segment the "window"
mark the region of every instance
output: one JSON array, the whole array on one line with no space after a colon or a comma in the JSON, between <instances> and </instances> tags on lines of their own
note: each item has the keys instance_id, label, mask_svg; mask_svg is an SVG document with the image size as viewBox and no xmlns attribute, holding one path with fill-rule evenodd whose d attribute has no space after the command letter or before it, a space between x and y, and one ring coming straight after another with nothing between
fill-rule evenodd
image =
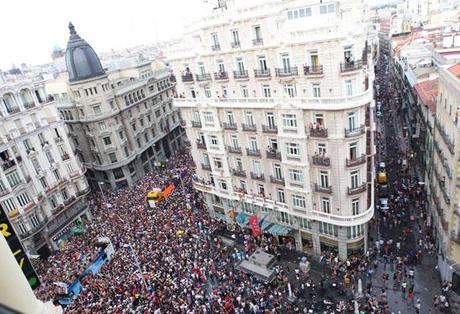
<instances>
[{"instance_id":1,"label":"window","mask_svg":"<svg viewBox=\"0 0 460 314\"><path fill-rule=\"evenodd\" d=\"M28 193L23 193L19 195L18 194L17 199L21 207L25 206L30 203L30 199L27 194Z\"/></svg>"},{"instance_id":2,"label":"window","mask_svg":"<svg viewBox=\"0 0 460 314\"><path fill-rule=\"evenodd\" d=\"M218 146L218 141L217 136L211 135L210 138L211 145L216 146Z\"/></svg>"},{"instance_id":3,"label":"window","mask_svg":"<svg viewBox=\"0 0 460 314\"><path fill-rule=\"evenodd\" d=\"M38 161L36 158L32 158L31 161L35 170L37 174L40 174L38 173L42 171L42 170Z\"/></svg>"},{"instance_id":4,"label":"window","mask_svg":"<svg viewBox=\"0 0 460 314\"><path fill-rule=\"evenodd\" d=\"M100 114L101 112L101 110L100 105L97 105L92 107L94 112L94 114Z\"/></svg>"},{"instance_id":5,"label":"window","mask_svg":"<svg viewBox=\"0 0 460 314\"><path fill-rule=\"evenodd\" d=\"M283 121L283 126L289 128L297 128L296 114L284 114L282 115Z\"/></svg>"},{"instance_id":6,"label":"window","mask_svg":"<svg viewBox=\"0 0 460 314\"><path fill-rule=\"evenodd\" d=\"M53 173L56 180L60 180L61 178L59 171L59 169L55 169L54 171L53 169Z\"/></svg>"},{"instance_id":7,"label":"window","mask_svg":"<svg viewBox=\"0 0 460 314\"><path fill-rule=\"evenodd\" d=\"M236 61L237 70L241 73L245 72L245 68L244 63L242 58L237 58Z\"/></svg>"},{"instance_id":8,"label":"window","mask_svg":"<svg viewBox=\"0 0 460 314\"><path fill-rule=\"evenodd\" d=\"M20 235L21 234L26 233L27 231L26 227L25 227L24 223L20 222L19 222L15 225L18 227Z\"/></svg>"},{"instance_id":9,"label":"window","mask_svg":"<svg viewBox=\"0 0 460 314\"><path fill-rule=\"evenodd\" d=\"M345 95L348 96L353 96L353 81L351 80L346 80L345 83Z\"/></svg>"},{"instance_id":10,"label":"window","mask_svg":"<svg viewBox=\"0 0 460 314\"><path fill-rule=\"evenodd\" d=\"M300 221L300 227L303 229L311 229L311 223L308 219L302 218L298 218Z\"/></svg>"},{"instance_id":11,"label":"window","mask_svg":"<svg viewBox=\"0 0 460 314\"><path fill-rule=\"evenodd\" d=\"M74 171L74 169L72 163L67 163L66 166L68 174L72 174Z\"/></svg>"},{"instance_id":12,"label":"window","mask_svg":"<svg viewBox=\"0 0 460 314\"><path fill-rule=\"evenodd\" d=\"M46 189L48 186L48 184L45 176L44 176L38 180L40 181L40 182L43 188Z\"/></svg>"},{"instance_id":13,"label":"window","mask_svg":"<svg viewBox=\"0 0 460 314\"><path fill-rule=\"evenodd\" d=\"M278 202L282 203L286 203L285 197L285 193L283 189L277 189L277 198Z\"/></svg>"},{"instance_id":14,"label":"window","mask_svg":"<svg viewBox=\"0 0 460 314\"><path fill-rule=\"evenodd\" d=\"M219 73L224 73L225 71L225 66L222 60L217 60L217 66Z\"/></svg>"},{"instance_id":15,"label":"window","mask_svg":"<svg viewBox=\"0 0 460 314\"><path fill-rule=\"evenodd\" d=\"M290 61L289 54L281 54L281 57L282 65L284 73L290 73Z\"/></svg>"},{"instance_id":16,"label":"window","mask_svg":"<svg viewBox=\"0 0 460 314\"><path fill-rule=\"evenodd\" d=\"M213 116L212 112L205 112L203 113L204 121L207 123L214 123Z\"/></svg>"},{"instance_id":17,"label":"window","mask_svg":"<svg viewBox=\"0 0 460 314\"><path fill-rule=\"evenodd\" d=\"M45 143L45 139L43 133L39 133L38 136L39 140L42 145L42 147Z\"/></svg>"},{"instance_id":18,"label":"window","mask_svg":"<svg viewBox=\"0 0 460 314\"><path fill-rule=\"evenodd\" d=\"M257 190L259 195L264 195L265 193L264 185L262 184L258 184L257 186Z\"/></svg>"},{"instance_id":19,"label":"window","mask_svg":"<svg viewBox=\"0 0 460 314\"><path fill-rule=\"evenodd\" d=\"M124 146L124 150L126 158L127 157L129 157L129 152L127 146Z\"/></svg>"},{"instance_id":20,"label":"window","mask_svg":"<svg viewBox=\"0 0 460 314\"><path fill-rule=\"evenodd\" d=\"M219 182L219 185L222 190L226 190L228 189L226 181L222 180L217 181Z\"/></svg>"},{"instance_id":21,"label":"window","mask_svg":"<svg viewBox=\"0 0 460 314\"><path fill-rule=\"evenodd\" d=\"M241 94L243 98L248 98L249 96L249 92L247 86L241 86Z\"/></svg>"},{"instance_id":22,"label":"window","mask_svg":"<svg viewBox=\"0 0 460 314\"><path fill-rule=\"evenodd\" d=\"M224 98L228 97L228 93L227 88L226 86L222 86L222 94Z\"/></svg>"},{"instance_id":23,"label":"window","mask_svg":"<svg viewBox=\"0 0 460 314\"><path fill-rule=\"evenodd\" d=\"M227 122L231 125L235 124L235 122L234 115L232 111L228 111L226 112Z\"/></svg>"},{"instance_id":24,"label":"window","mask_svg":"<svg viewBox=\"0 0 460 314\"><path fill-rule=\"evenodd\" d=\"M275 151L279 150L278 149L278 146L277 139L271 138L269 140L269 146Z\"/></svg>"},{"instance_id":25,"label":"window","mask_svg":"<svg viewBox=\"0 0 460 314\"><path fill-rule=\"evenodd\" d=\"M204 93L207 98L211 98L212 96L211 89L209 87L205 87L207 88L204 88Z\"/></svg>"},{"instance_id":26,"label":"window","mask_svg":"<svg viewBox=\"0 0 460 314\"><path fill-rule=\"evenodd\" d=\"M136 141L139 149L140 147L141 149L142 144L141 146L141 142L140 138L137 138Z\"/></svg>"},{"instance_id":27,"label":"window","mask_svg":"<svg viewBox=\"0 0 460 314\"><path fill-rule=\"evenodd\" d=\"M238 137L236 135L232 135L231 139L232 147L235 148L239 148L239 146Z\"/></svg>"},{"instance_id":28,"label":"window","mask_svg":"<svg viewBox=\"0 0 460 314\"><path fill-rule=\"evenodd\" d=\"M31 147L30 141L29 139L25 139L23 142L25 149L28 151L32 150L32 145Z\"/></svg>"},{"instance_id":29,"label":"window","mask_svg":"<svg viewBox=\"0 0 460 314\"><path fill-rule=\"evenodd\" d=\"M262 88L262 92L263 96L268 98L271 97L271 90L269 85L263 85Z\"/></svg>"},{"instance_id":30,"label":"window","mask_svg":"<svg viewBox=\"0 0 460 314\"><path fill-rule=\"evenodd\" d=\"M357 120L357 116L356 112L350 112L352 113L348 113L348 129L351 130L355 130L358 126Z\"/></svg>"},{"instance_id":31,"label":"window","mask_svg":"<svg viewBox=\"0 0 460 314\"><path fill-rule=\"evenodd\" d=\"M262 173L262 169L261 164L259 160L253 160L253 167L254 173L258 176L260 176Z\"/></svg>"},{"instance_id":32,"label":"window","mask_svg":"<svg viewBox=\"0 0 460 314\"><path fill-rule=\"evenodd\" d=\"M320 173L320 186L324 188L328 188L329 186L329 179L328 172L323 170L321 170Z\"/></svg>"},{"instance_id":33,"label":"window","mask_svg":"<svg viewBox=\"0 0 460 314\"><path fill-rule=\"evenodd\" d=\"M354 189L359 187L360 183L360 174L358 170L354 171L353 170L350 174L351 184L351 188Z\"/></svg>"},{"instance_id":34,"label":"window","mask_svg":"<svg viewBox=\"0 0 460 314\"><path fill-rule=\"evenodd\" d=\"M0 180L0 192L5 192L6 190L6 188L2 180Z\"/></svg>"},{"instance_id":35,"label":"window","mask_svg":"<svg viewBox=\"0 0 460 314\"><path fill-rule=\"evenodd\" d=\"M296 143L288 143L286 144L287 150L287 155L290 156L296 157L300 157L300 145Z\"/></svg>"},{"instance_id":36,"label":"window","mask_svg":"<svg viewBox=\"0 0 460 314\"><path fill-rule=\"evenodd\" d=\"M338 226L322 222L319 222L319 231L320 233L332 236L338 236Z\"/></svg>"},{"instance_id":37,"label":"window","mask_svg":"<svg viewBox=\"0 0 460 314\"><path fill-rule=\"evenodd\" d=\"M106 126L104 122L100 122L99 125L99 129L101 130L105 130L106 128Z\"/></svg>"},{"instance_id":38,"label":"window","mask_svg":"<svg viewBox=\"0 0 460 314\"><path fill-rule=\"evenodd\" d=\"M320 8L320 14L324 14L333 13L335 12L335 5L334 3L330 3L330 4L321 5Z\"/></svg>"},{"instance_id":39,"label":"window","mask_svg":"<svg viewBox=\"0 0 460 314\"><path fill-rule=\"evenodd\" d=\"M17 172L13 172L7 176L7 180L11 188L15 187L16 186L22 182L22 181L19 176Z\"/></svg>"},{"instance_id":40,"label":"window","mask_svg":"<svg viewBox=\"0 0 460 314\"><path fill-rule=\"evenodd\" d=\"M281 167L280 164L274 164L273 167L273 173L275 178L277 179L281 179L283 178L282 173Z\"/></svg>"},{"instance_id":41,"label":"window","mask_svg":"<svg viewBox=\"0 0 460 314\"><path fill-rule=\"evenodd\" d=\"M323 156L327 154L326 144L324 143L318 143L317 146L318 153L319 155L323 155Z\"/></svg>"},{"instance_id":42,"label":"window","mask_svg":"<svg viewBox=\"0 0 460 314\"><path fill-rule=\"evenodd\" d=\"M252 112L245 112L245 123L250 126L253 126L254 124L253 116Z\"/></svg>"},{"instance_id":43,"label":"window","mask_svg":"<svg viewBox=\"0 0 460 314\"><path fill-rule=\"evenodd\" d=\"M202 75L206 74L206 72L204 64L200 62L199 64L198 62L198 67L201 74Z\"/></svg>"},{"instance_id":44,"label":"window","mask_svg":"<svg viewBox=\"0 0 460 314\"><path fill-rule=\"evenodd\" d=\"M113 163L117 162L117 157L115 152L113 152L109 154L109 158L112 164Z\"/></svg>"},{"instance_id":45,"label":"window","mask_svg":"<svg viewBox=\"0 0 460 314\"><path fill-rule=\"evenodd\" d=\"M262 39L261 27L259 26L254 26L254 31L255 39L259 41Z\"/></svg>"},{"instance_id":46,"label":"window","mask_svg":"<svg viewBox=\"0 0 460 314\"><path fill-rule=\"evenodd\" d=\"M310 58L310 66L311 66L313 71L317 71L319 70L318 67L320 66L319 59L318 51L316 50L314 50L309 52Z\"/></svg>"},{"instance_id":47,"label":"window","mask_svg":"<svg viewBox=\"0 0 460 314\"><path fill-rule=\"evenodd\" d=\"M357 159L358 155L358 143L356 142L354 142L349 144L349 156L350 160L354 160Z\"/></svg>"},{"instance_id":48,"label":"window","mask_svg":"<svg viewBox=\"0 0 460 314\"><path fill-rule=\"evenodd\" d=\"M241 158L236 158L235 161L235 166L237 170L242 171L243 171L243 164Z\"/></svg>"},{"instance_id":49,"label":"window","mask_svg":"<svg viewBox=\"0 0 460 314\"><path fill-rule=\"evenodd\" d=\"M306 204L305 197L297 195L292 195L292 198L293 206L299 208L306 208Z\"/></svg>"},{"instance_id":50,"label":"window","mask_svg":"<svg viewBox=\"0 0 460 314\"><path fill-rule=\"evenodd\" d=\"M330 214L330 199L325 197L321 197L321 208L322 212Z\"/></svg>"},{"instance_id":51,"label":"window","mask_svg":"<svg viewBox=\"0 0 460 314\"><path fill-rule=\"evenodd\" d=\"M296 96L296 89L295 84L285 84L284 87L284 91L287 96L292 98Z\"/></svg>"},{"instance_id":52,"label":"window","mask_svg":"<svg viewBox=\"0 0 460 314\"><path fill-rule=\"evenodd\" d=\"M109 145L112 144L111 139L110 137L104 137L103 140L105 145Z\"/></svg>"},{"instance_id":53,"label":"window","mask_svg":"<svg viewBox=\"0 0 460 314\"><path fill-rule=\"evenodd\" d=\"M276 127L275 118L273 112L267 112L266 114L266 118L267 124L270 129L274 129Z\"/></svg>"},{"instance_id":54,"label":"window","mask_svg":"<svg viewBox=\"0 0 460 314\"><path fill-rule=\"evenodd\" d=\"M251 150L253 151L257 151L258 149L257 138L253 137L252 136L249 140L249 145Z\"/></svg>"},{"instance_id":55,"label":"window","mask_svg":"<svg viewBox=\"0 0 460 314\"><path fill-rule=\"evenodd\" d=\"M4 206L7 210L9 212L17 209L16 206L16 205L13 198L12 198L5 200L3 203Z\"/></svg>"},{"instance_id":56,"label":"window","mask_svg":"<svg viewBox=\"0 0 460 314\"><path fill-rule=\"evenodd\" d=\"M347 237L350 238L355 238L363 235L364 231L363 225L356 225L358 226L347 227Z\"/></svg>"},{"instance_id":57,"label":"window","mask_svg":"<svg viewBox=\"0 0 460 314\"><path fill-rule=\"evenodd\" d=\"M313 97L318 98L320 98L321 97L320 84L316 83L311 85L313 86L312 87Z\"/></svg>"},{"instance_id":58,"label":"window","mask_svg":"<svg viewBox=\"0 0 460 314\"><path fill-rule=\"evenodd\" d=\"M344 49L344 60L346 63L351 62L352 62L354 58L352 53L353 47L352 45L348 46L345 46Z\"/></svg>"},{"instance_id":59,"label":"window","mask_svg":"<svg viewBox=\"0 0 460 314\"><path fill-rule=\"evenodd\" d=\"M124 135L123 131L119 131L118 135L119 133L119 137L122 141L124 139Z\"/></svg>"},{"instance_id":60,"label":"window","mask_svg":"<svg viewBox=\"0 0 460 314\"><path fill-rule=\"evenodd\" d=\"M37 216L35 215L37 214L32 214L31 216L30 214L30 219L31 223L34 228L38 226L40 223L40 222Z\"/></svg>"},{"instance_id":61,"label":"window","mask_svg":"<svg viewBox=\"0 0 460 314\"><path fill-rule=\"evenodd\" d=\"M244 180L240 180L240 188L244 190L246 190L246 182Z\"/></svg>"},{"instance_id":62,"label":"window","mask_svg":"<svg viewBox=\"0 0 460 314\"><path fill-rule=\"evenodd\" d=\"M291 181L299 183L303 183L303 175L301 170L295 169L289 169L289 173L290 179Z\"/></svg>"},{"instance_id":63,"label":"window","mask_svg":"<svg viewBox=\"0 0 460 314\"><path fill-rule=\"evenodd\" d=\"M320 113L315 113L314 116L314 122L316 125L323 126L324 128L325 124L324 114Z\"/></svg>"},{"instance_id":64,"label":"window","mask_svg":"<svg viewBox=\"0 0 460 314\"><path fill-rule=\"evenodd\" d=\"M278 212L278 218L277 216L279 222L285 223L292 224L292 220L290 215L288 213L282 212Z\"/></svg>"},{"instance_id":65,"label":"window","mask_svg":"<svg viewBox=\"0 0 460 314\"><path fill-rule=\"evenodd\" d=\"M219 41L217 33L213 33L211 34L212 42L212 46L217 47L219 46Z\"/></svg>"},{"instance_id":66,"label":"window","mask_svg":"<svg viewBox=\"0 0 460 314\"><path fill-rule=\"evenodd\" d=\"M240 43L238 30L232 30L231 32L233 43L232 41L232 46L239 46Z\"/></svg>"},{"instance_id":67,"label":"window","mask_svg":"<svg viewBox=\"0 0 460 314\"><path fill-rule=\"evenodd\" d=\"M355 198L357 199L352 199L351 203L352 211L352 215L358 215L360 212L360 202L359 198Z\"/></svg>"},{"instance_id":68,"label":"window","mask_svg":"<svg viewBox=\"0 0 460 314\"><path fill-rule=\"evenodd\" d=\"M269 69L268 68L266 58L265 56L258 56L258 63L260 71L265 72Z\"/></svg>"}]
</instances>

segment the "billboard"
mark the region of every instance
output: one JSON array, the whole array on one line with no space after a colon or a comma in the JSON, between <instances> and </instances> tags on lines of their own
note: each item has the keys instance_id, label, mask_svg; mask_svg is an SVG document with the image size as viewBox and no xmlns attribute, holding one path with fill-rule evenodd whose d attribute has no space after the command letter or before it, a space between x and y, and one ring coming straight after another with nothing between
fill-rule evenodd
<instances>
[{"instance_id":1,"label":"billboard","mask_svg":"<svg viewBox=\"0 0 460 314\"><path fill-rule=\"evenodd\" d=\"M33 289L37 288L40 284L39 278L35 272L26 253L9 220L6 214L0 205L0 230L2 234L5 238L11 250L11 251L32 288Z\"/></svg>"}]
</instances>

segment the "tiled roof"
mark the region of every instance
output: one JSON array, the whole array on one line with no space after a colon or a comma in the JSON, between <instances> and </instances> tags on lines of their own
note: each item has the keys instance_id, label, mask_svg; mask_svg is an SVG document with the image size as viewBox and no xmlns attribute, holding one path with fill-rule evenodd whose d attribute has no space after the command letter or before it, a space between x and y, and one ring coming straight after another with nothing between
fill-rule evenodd
<instances>
[{"instance_id":1,"label":"tiled roof","mask_svg":"<svg viewBox=\"0 0 460 314\"><path fill-rule=\"evenodd\" d=\"M456 77L460 79L460 63L458 63L448 68L448 71L455 75Z\"/></svg>"},{"instance_id":2,"label":"tiled roof","mask_svg":"<svg viewBox=\"0 0 460 314\"><path fill-rule=\"evenodd\" d=\"M437 77L436 79L430 80L426 80L418 83L414 85L414 88L421 99L422 103L429 108L429 110L433 113L437 112L436 111L436 97L438 94L438 83L439 81Z\"/></svg>"}]
</instances>

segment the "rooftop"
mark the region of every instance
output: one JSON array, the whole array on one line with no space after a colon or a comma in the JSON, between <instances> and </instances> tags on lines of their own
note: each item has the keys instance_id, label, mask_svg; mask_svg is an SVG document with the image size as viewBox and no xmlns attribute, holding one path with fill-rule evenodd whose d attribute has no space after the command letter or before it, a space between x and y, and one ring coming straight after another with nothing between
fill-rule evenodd
<instances>
[{"instance_id":1,"label":"rooftop","mask_svg":"<svg viewBox=\"0 0 460 314\"><path fill-rule=\"evenodd\" d=\"M448 71L455 75L456 77L460 79L460 63L458 63L448 68Z\"/></svg>"},{"instance_id":2,"label":"rooftop","mask_svg":"<svg viewBox=\"0 0 460 314\"><path fill-rule=\"evenodd\" d=\"M438 88L439 80L437 77L436 79L430 80L426 80L415 84L414 88L421 99L423 104L428 107L431 112L434 113L436 112L436 97L438 94Z\"/></svg>"}]
</instances>

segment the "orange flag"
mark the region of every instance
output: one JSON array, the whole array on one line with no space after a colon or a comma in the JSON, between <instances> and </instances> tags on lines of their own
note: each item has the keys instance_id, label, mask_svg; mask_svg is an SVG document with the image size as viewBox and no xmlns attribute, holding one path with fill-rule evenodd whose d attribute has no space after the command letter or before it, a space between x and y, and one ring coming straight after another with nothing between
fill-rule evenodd
<instances>
[{"instance_id":1,"label":"orange flag","mask_svg":"<svg viewBox=\"0 0 460 314\"><path fill-rule=\"evenodd\" d=\"M162 197L165 198L169 196L174 190L175 187L174 184L170 183L161 193Z\"/></svg>"}]
</instances>

